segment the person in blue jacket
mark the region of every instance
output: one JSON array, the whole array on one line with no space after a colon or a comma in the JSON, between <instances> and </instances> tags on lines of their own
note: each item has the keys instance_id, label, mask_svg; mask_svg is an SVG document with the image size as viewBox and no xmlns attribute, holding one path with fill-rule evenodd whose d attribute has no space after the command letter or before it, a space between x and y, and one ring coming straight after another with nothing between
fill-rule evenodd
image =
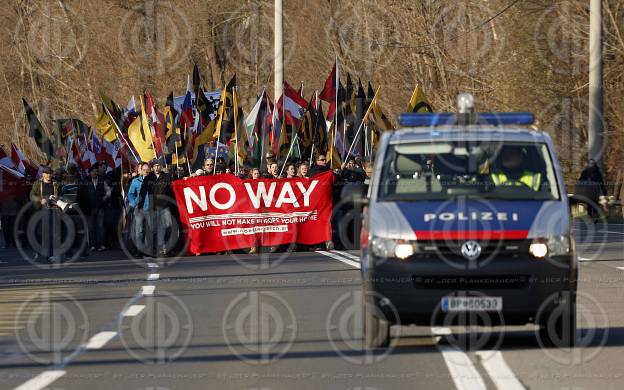
<instances>
[{"instance_id":1,"label":"person in blue jacket","mask_svg":"<svg viewBox=\"0 0 624 390\"><path fill-rule=\"evenodd\" d=\"M149 200L148 198L143 201L143 207L139 208L141 188L145 177L149 174L149 165L145 162L140 162L140 174L133 179L128 190L128 202L133 216L134 226L134 233L131 237L137 250L134 254L137 258L140 254L139 252L145 252L145 248L149 247L146 242L145 226L146 226L147 211L149 207Z\"/></svg>"}]
</instances>

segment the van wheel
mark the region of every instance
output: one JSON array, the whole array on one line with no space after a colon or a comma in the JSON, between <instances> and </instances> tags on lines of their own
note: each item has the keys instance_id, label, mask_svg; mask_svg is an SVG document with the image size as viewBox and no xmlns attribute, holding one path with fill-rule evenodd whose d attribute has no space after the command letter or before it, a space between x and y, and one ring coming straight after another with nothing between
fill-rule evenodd
<instances>
[{"instance_id":1,"label":"van wheel","mask_svg":"<svg viewBox=\"0 0 624 390\"><path fill-rule=\"evenodd\" d=\"M540 328L538 336L543 343L547 343L559 348L574 348L576 340L576 305L575 294L569 291L562 294L562 302L550 313L545 315L545 318L540 319Z\"/></svg>"},{"instance_id":2,"label":"van wheel","mask_svg":"<svg viewBox=\"0 0 624 390\"><path fill-rule=\"evenodd\" d=\"M371 308L364 304L364 343L366 349L385 348L389 347L390 335L390 325L388 321L380 318L372 312Z\"/></svg>"}]
</instances>

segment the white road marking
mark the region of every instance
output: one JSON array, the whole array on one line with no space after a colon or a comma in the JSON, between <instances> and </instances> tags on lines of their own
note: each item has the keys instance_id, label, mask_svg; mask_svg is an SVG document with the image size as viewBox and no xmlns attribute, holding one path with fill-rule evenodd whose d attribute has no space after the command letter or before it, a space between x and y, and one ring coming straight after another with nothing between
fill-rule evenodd
<instances>
[{"instance_id":1,"label":"white road marking","mask_svg":"<svg viewBox=\"0 0 624 390\"><path fill-rule=\"evenodd\" d=\"M358 269L360 269L360 263L358 262L353 261L345 257L343 257L335 253L324 251L318 251L318 253L319 253L337 260L349 265Z\"/></svg>"},{"instance_id":2,"label":"white road marking","mask_svg":"<svg viewBox=\"0 0 624 390\"><path fill-rule=\"evenodd\" d=\"M157 273L152 273L154 274L149 274L147 277L147 281L153 281L158 280L160 275Z\"/></svg>"},{"instance_id":3,"label":"white road marking","mask_svg":"<svg viewBox=\"0 0 624 390\"><path fill-rule=\"evenodd\" d=\"M155 263L147 263L148 268L159 268L159 265Z\"/></svg>"},{"instance_id":4,"label":"white road marking","mask_svg":"<svg viewBox=\"0 0 624 390\"><path fill-rule=\"evenodd\" d=\"M344 251L335 250L334 252L357 262L360 262L360 258L357 256L356 256Z\"/></svg>"},{"instance_id":5,"label":"white road marking","mask_svg":"<svg viewBox=\"0 0 624 390\"><path fill-rule=\"evenodd\" d=\"M582 257L578 257L578 260L581 261L593 261L593 259L589 258Z\"/></svg>"},{"instance_id":6,"label":"white road marking","mask_svg":"<svg viewBox=\"0 0 624 390\"><path fill-rule=\"evenodd\" d=\"M488 374L498 389L505 390L524 390L525 388L514 374L504 359L502 353L499 351L477 351L476 355L481 359L481 363Z\"/></svg>"},{"instance_id":7,"label":"white road marking","mask_svg":"<svg viewBox=\"0 0 624 390\"><path fill-rule=\"evenodd\" d=\"M442 355L455 385L458 390L486 390L486 386L482 378L467 354L458 348L449 346L439 346L438 348Z\"/></svg>"},{"instance_id":8,"label":"white road marking","mask_svg":"<svg viewBox=\"0 0 624 390\"><path fill-rule=\"evenodd\" d=\"M146 306L142 305L130 305L122 314L122 316L130 317L138 315L144 308Z\"/></svg>"},{"instance_id":9,"label":"white road marking","mask_svg":"<svg viewBox=\"0 0 624 390\"><path fill-rule=\"evenodd\" d=\"M29 380L21 385L15 388L14 390L38 390L42 389L46 387L67 373L63 370L48 370L50 371L45 371Z\"/></svg>"},{"instance_id":10,"label":"white road marking","mask_svg":"<svg viewBox=\"0 0 624 390\"><path fill-rule=\"evenodd\" d=\"M90 350L94 349L98 349L102 348L105 344L117 335L117 332L113 331L103 331L98 333L91 337L86 346L86 349Z\"/></svg>"},{"instance_id":11,"label":"white road marking","mask_svg":"<svg viewBox=\"0 0 624 390\"><path fill-rule=\"evenodd\" d=\"M142 286L141 288L141 292L143 296L151 296L154 294L155 286Z\"/></svg>"},{"instance_id":12,"label":"white road marking","mask_svg":"<svg viewBox=\"0 0 624 390\"><path fill-rule=\"evenodd\" d=\"M624 272L624 267L615 267L619 270L623 270Z\"/></svg>"}]
</instances>

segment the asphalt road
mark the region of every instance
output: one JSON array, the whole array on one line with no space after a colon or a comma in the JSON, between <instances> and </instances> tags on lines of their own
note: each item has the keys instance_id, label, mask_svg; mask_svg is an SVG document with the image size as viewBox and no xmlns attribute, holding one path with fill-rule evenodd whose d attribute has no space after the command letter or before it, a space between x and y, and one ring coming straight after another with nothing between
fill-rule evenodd
<instances>
[{"instance_id":1,"label":"asphalt road","mask_svg":"<svg viewBox=\"0 0 624 390\"><path fill-rule=\"evenodd\" d=\"M416 388L439 389L622 389L624 381L624 226L618 225L579 227L576 232L580 264L578 308L579 347L569 351L539 345L533 327L464 329L459 328L397 327L390 350L368 353L361 351L360 302L361 296L359 266L356 252L301 252L289 254L204 256L168 259L169 264L157 264L154 260L124 261L122 252L103 252L92 258L49 270L18 261L16 252L0 252L0 389L8 389L278 389L395 389ZM456 345L464 336L473 339L479 350L465 350Z\"/></svg>"}]
</instances>

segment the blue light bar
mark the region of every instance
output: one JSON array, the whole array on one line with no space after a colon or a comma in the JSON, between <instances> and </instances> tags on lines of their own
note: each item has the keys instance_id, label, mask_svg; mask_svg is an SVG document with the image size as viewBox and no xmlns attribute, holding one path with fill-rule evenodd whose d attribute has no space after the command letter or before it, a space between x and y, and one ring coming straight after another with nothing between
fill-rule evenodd
<instances>
[{"instance_id":1,"label":"blue light bar","mask_svg":"<svg viewBox=\"0 0 624 390\"><path fill-rule=\"evenodd\" d=\"M452 125L456 124L455 113L401 113L399 116L399 125L407 127L424 127L446 125Z\"/></svg>"},{"instance_id":2,"label":"blue light bar","mask_svg":"<svg viewBox=\"0 0 624 390\"><path fill-rule=\"evenodd\" d=\"M466 114L444 113L403 113L399 115L399 125L406 127L429 127L447 125L483 124L496 125L530 125L534 123L534 117L533 113L527 112L481 112L483 113Z\"/></svg>"},{"instance_id":3,"label":"blue light bar","mask_svg":"<svg viewBox=\"0 0 624 390\"><path fill-rule=\"evenodd\" d=\"M486 122L492 125L532 125L534 122L534 114L530 112L484 112L482 113L478 113L480 123Z\"/></svg>"}]
</instances>

